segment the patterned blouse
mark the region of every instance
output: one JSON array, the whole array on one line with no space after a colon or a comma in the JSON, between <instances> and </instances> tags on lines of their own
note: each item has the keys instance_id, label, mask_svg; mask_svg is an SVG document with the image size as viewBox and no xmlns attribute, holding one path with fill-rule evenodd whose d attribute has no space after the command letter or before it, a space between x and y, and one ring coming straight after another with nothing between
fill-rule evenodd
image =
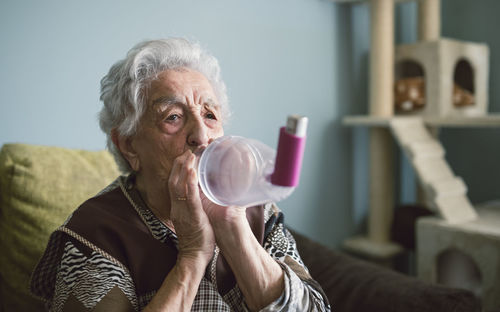
<instances>
[{"instance_id":1,"label":"patterned blouse","mask_svg":"<svg viewBox=\"0 0 500 312\"><path fill-rule=\"evenodd\" d=\"M127 269L119 265L97 249L86 255L71 241L66 241L63 253L58 266L53 299L48 302L49 311L90 311L110 311L110 306L119 311L140 311L148 304L155 294L155 292L137 297L132 277ZM275 204L265 204L264 220L266 232L263 247L277 262L284 271L285 288L281 296L261 311L330 311L330 306L319 285L313 280L298 253L294 238L284 226L284 216ZM202 279L192 306L191 311L249 311L244 298L237 284L223 295L218 292L215 270L219 252L216 246L213 258L207 269L207 273ZM144 202L138 200L129 194L131 187L127 178L121 177L99 194L119 187L148 227L153 238L165 244L168 240L177 247L178 240L176 234L159 220L146 206Z\"/></svg>"}]
</instances>

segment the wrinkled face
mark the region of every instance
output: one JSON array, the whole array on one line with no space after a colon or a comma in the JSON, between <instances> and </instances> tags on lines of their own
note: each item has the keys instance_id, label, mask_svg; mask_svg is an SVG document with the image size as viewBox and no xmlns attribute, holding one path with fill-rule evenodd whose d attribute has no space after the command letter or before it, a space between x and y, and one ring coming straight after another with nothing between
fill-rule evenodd
<instances>
[{"instance_id":1,"label":"wrinkled face","mask_svg":"<svg viewBox=\"0 0 500 312\"><path fill-rule=\"evenodd\" d=\"M161 73L156 80L151 83L147 98L147 108L141 120L137 133L132 140L132 145L137 153L139 160L139 173L151 177L156 177L168 180L174 159L190 148L194 153L199 149L203 148L215 139L223 135L223 131L219 105L214 92L208 80L199 72L185 68L173 70L167 70Z\"/></svg>"}]
</instances>

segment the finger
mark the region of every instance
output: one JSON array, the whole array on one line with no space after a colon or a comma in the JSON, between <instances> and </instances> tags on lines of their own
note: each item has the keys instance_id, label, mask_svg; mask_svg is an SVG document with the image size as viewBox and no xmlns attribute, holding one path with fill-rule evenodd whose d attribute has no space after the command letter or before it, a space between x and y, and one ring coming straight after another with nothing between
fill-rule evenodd
<instances>
[{"instance_id":1,"label":"finger","mask_svg":"<svg viewBox=\"0 0 500 312\"><path fill-rule=\"evenodd\" d=\"M174 198L179 196L184 197L186 193L185 184L185 171L184 167L185 165L186 159L189 155L189 151L186 152L179 156L175 159L171 171L168 183L169 190L171 195Z\"/></svg>"},{"instance_id":2,"label":"finger","mask_svg":"<svg viewBox=\"0 0 500 312\"><path fill-rule=\"evenodd\" d=\"M176 190L182 165L181 164L177 159L176 159L171 170L168 182L168 188L171 196L177 196L177 192Z\"/></svg>"},{"instance_id":3,"label":"finger","mask_svg":"<svg viewBox=\"0 0 500 312\"><path fill-rule=\"evenodd\" d=\"M195 168L196 162L196 155L191 152L189 152L184 163L183 169L181 175L182 180L184 184L188 183L189 179L191 179L190 172L190 171L194 171L196 175L196 166Z\"/></svg>"},{"instance_id":4,"label":"finger","mask_svg":"<svg viewBox=\"0 0 500 312\"><path fill-rule=\"evenodd\" d=\"M178 179L180 172L181 172L184 161L185 161L186 153L184 153L175 158L174 160L170 174L170 178L177 179Z\"/></svg>"},{"instance_id":5,"label":"finger","mask_svg":"<svg viewBox=\"0 0 500 312\"><path fill-rule=\"evenodd\" d=\"M187 152L183 155L182 162L179 173L178 172L177 190L179 191L178 195L183 196L187 196L186 183L186 182L188 171L190 167L191 162L190 160L193 155L190 151L185 151Z\"/></svg>"},{"instance_id":6,"label":"finger","mask_svg":"<svg viewBox=\"0 0 500 312\"><path fill-rule=\"evenodd\" d=\"M191 203L197 205L197 204L201 204L200 194L198 184L198 180L196 170L193 168L188 169L186 185L187 183L187 196Z\"/></svg>"}]
</instances>

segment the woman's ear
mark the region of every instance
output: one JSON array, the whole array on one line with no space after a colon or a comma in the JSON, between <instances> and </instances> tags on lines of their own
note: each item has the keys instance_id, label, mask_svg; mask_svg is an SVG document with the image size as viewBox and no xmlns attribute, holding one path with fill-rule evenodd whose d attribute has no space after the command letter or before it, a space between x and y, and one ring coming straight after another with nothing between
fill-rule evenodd
<instances>
[{"instance_id":1,"label":"woman's ear","mask_svg":"<svg viewBox=\"0 0 500 312\"><path fill-rule=\"evenodd\" d=\"M111 138L114 144L120 151L123 156L128 162L133 171L137 172L140 168L140 161L139 157L132 144L132 138L130 137L121 136L116 128L111 130Z\"/></svg>"}]
</instances>

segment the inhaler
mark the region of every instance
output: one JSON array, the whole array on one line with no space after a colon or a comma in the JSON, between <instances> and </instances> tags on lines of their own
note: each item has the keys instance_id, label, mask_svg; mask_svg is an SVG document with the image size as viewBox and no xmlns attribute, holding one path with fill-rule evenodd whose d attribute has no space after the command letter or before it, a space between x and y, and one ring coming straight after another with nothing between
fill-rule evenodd
<instances>
[{"instance_id":1,"label":"inhaler","mask_svg":"<svg viewBox=\"0 0 500 312\"><path fill-rule=\"evenodd\" d=\"M210 143L201 155L198 166L199 184L206 197L216 204L224 206L235 206L248 207L270 202L276 202L284 199L290 195L298 184L305 144L308 117L292 115L288 117L286 127L281 127L280 131L277 151L259 141L238 136L223 136Z\"/></svg>"}]
</instances>

